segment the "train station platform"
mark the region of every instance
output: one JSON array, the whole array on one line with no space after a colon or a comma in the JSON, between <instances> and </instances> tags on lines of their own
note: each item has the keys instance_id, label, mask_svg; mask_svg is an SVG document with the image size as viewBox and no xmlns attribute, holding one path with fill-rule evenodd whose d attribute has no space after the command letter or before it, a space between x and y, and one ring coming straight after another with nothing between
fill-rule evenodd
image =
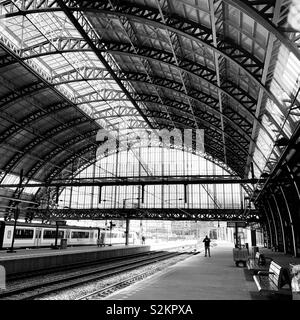
<instances>
[{"instance_id":1,"label":"train station platform","mask_svg":"<svg viewBox=\"0 0 300 320\"><path fill-rule=\"evenodd\" d=\"M61 267L67 265L97 261L112 258L124 256L146 252L150 250L150 247L146 245L131 245L129 246L119 245L102 247L92 246L68 247L65 249L54 249L49 248L33 249L20 249L13 253L8 253L5 251L0 251L0 265L5 266L6 276L22 273Z\"/></svg>"},{"instance_id":2,"label":"train station platform","mask_svg":"<svg viewBox=\"0 0 300 320\"><path fill-rule=\"evenodd\" d=\"M200 254L195 255L164 270L148 278L107 297L106 300L267 300L268 298L260 295L257 290L255 283L249 270L244 267L236 267L233 257L233 244L225 242L218 242L217 245L211 248L211 257L205 257L203 250ZM279 254L273 252L273 256L279 256L287 265L290 260L300 263L300 258L297 259ZM264 249L265 253L269 249Z\"/></svg>"}]
</instances>

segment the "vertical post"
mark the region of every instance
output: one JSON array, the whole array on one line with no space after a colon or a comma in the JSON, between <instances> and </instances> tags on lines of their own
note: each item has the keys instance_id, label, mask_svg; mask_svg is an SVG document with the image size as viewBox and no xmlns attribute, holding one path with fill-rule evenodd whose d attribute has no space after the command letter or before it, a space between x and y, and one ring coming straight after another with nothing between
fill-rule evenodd
<instances>
[{"instance_id":1,"label":"vertical post","mask_svg":"<svg viewBox=\"0 0 300 320\"><path fill-rule=\"evenodd\" d=\"M278 203L274 194L272 192L272 196L274 200L278 214L280 221L282 231L283 243L284 249L284 253L286 253L286 241L285 234L284 230L283 223L280 211L278 204Z\"/></svg>"},{"instance_id":2,"label":"vertical post","mask_svg":"<svg viewBox=\"0 0 300 320\"><path fill-rule=\"evenodd\" d=\"M294 257L297 257L297 251L295 237L293 222L292 217L288 203L284 192L282 186L280 186L280 189L283 196L286 207L288 212L290 225L291 229L293 245Z\"/></svg>"},{"instance_id":3,"label":"vertical post","mask_svg":"<svg viewBox=\"0 0 300 320\"><path fill-rule=\"evenodd\" d=\"M126 214L126 223L125 238L125 245L127 246L129 242L129 217L127 212ZM125 210L126 199L123 199L123 209Z\"/></svg>"},{"instance_id":4,"label":"vertical post","mask_svg":"<svg viewBox=\"0 0 300 320\"><path fill-rule=\"evenodd\" d=\"M271 208L270 203L268 199L267 200L268 204L272 218L273 223L274 227L275 239L276 245L278 248L278 238L277 229L274 216L273 214L272 207Z\"/></svg>"},{"instance_id":5,"label":"vertical post","mask_svg":"<svg viewBox=\"0 0 300 320\"><path fill-rule=\"evenodd\" d=\"M252 247L257 245L256 240L256 230L255 229L253 230L252 228L251 233L251 245Z\"/></svg>"},{"instance_id":6,"label":"vertical post","mask_svg":"<svg viewBox=\"0 0 300 320\"><path fill-rule=\"evenodd\" d=\"M268 239L268 243L269 247L267 248L273 247L273 243L272 232L270 220L267 210L265 207L265 204L263 209L265 213L267 220L269 231Z\"/></svg>"},{"instance_id":7,"label":"vertical post","mask_svg":"<svg viewBox=\"0 0 300 320\"><path fill-rule=\"evenodd\" d=\"M12 235L12 239L11 248L8 250L6 251L9 253L15 253L16 251L14 249L15 234L17 222L19 214L19 211L18 204L15 209L14 224L13 232Z\"/></svg>"},{"instance_id":8,"label":"vertical post","mask_svg":"<svg viewBox=\"0 0 300 320\"><path fill-rule=\"evenodd\" d=\"M142 185L142 201L140 202L144 203L144 185Z\"/></svg>"},{"instance_id":9,"label":"vertical post","mask_svg":"<svg viewBox=\"0 0 300 320\"><path fill-rule=\"evenodd\" d=\"M55 203L58 204L59 200L59 186L57 186L56 189L56 198Z\"/></svg>"},{"instance_id":10,"label":"vertical post","mask_svg":"<svg viewBox=\"0 0 300 320\"><path fill-rule=\"evenodd\" d=\"M102 186L99 186L99 192L98 203L101 203L102 197Z\"/></svg>"},{"instance_id":11,"label":"vertical post","mask_svg":"<svg viewBox=\"0 0 300 320\"><path fill-rule=\"evenodd\" d=\"M57 249L58 248L57 243L58 237L58 233L59 225L57 221L56 222L56 227L55 242L54 249Z\"/></svg>"},{"instance_id":12,"label":"vertical post","mask_svg":"<svg viewBox=\"0 0 300 320\"><path fill-rule=\"evenodd\" d=\"M11 248L6 252L11 253L17 252L15 251L14 250L14 246L15 234L16 230L17 222L19 215L19 208L17 203L15 210L14 221L14 226L13 230L12 239ZM18 189L21 189L23 178L23 169L21 169L20 173Z\"/></svg>"},{"instance_id":13,"label":"vertical post","mask_svg":"<svg viewBox=\"0 0 300 320\"><path fill-rule=\"evenodd\" d=\"M109 246L113 245L111 243L112 230L112 226L113 224L111 219L110 224L110 242Z\"/></svg>"},{"instance_id":14,"label":"vertical post","mask_svg":"<svg viewBox=\"0 0 300 320\"><path fill-rule=\"evenodd\" d=\"M237 222L235 222L235 248L238 248L239 247L238 242L238 229Z\"/></svg>"}]
</instances>

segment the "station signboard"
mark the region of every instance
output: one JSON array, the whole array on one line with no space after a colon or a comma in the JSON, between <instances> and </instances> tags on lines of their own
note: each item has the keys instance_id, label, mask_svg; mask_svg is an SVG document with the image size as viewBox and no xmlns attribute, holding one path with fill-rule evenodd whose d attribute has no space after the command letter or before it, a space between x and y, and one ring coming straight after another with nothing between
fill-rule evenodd
<instances>
[{"instance_id":1,"label":"station signboard","mask_svg":"<svg viewBox=\"0 0 300 320\"><path fill-rule=\"evenodd\" d=\"M246 226L246 222L242 221L233 222L231 221L229 222L227 222L227 227L233 228L238 227L245 228Z\"/></svg>"},{"instance_id":2,"label":"station signboard","mask_svg":"<svg viewBox=\"0 0 300 320\"><path fill-rule=\"evenodd\" d=\"M56 223L57 226L65 226L66 225L66 221L61 220L57 220Z\"/></svg>"}]
</instances>

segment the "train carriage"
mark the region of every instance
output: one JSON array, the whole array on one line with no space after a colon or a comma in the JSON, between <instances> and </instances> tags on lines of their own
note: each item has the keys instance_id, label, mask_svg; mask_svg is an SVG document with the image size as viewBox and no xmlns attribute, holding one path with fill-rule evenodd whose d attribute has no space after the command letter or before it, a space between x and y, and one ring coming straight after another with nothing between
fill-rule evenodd
<instances>
[{"instance_id":1,"label":"train carriage","mask_svg":"<svg viewBox=\"0 0 300 320\"><path fill-rule=\"evenodd\" d=\"M52 225L36 223L26 223L18 222L16 228L15 234L14 247L18 248L35 247L49 247L55 244L56 230L56 225ZM67 240L67 245L96 245L100 230L99 228L71 226L66 225L59 227L58 236L58 241L63 238ZM14 222L0 221L0 249L5 249L11 246L14 227Z\"/></svg>"}]
</instances>

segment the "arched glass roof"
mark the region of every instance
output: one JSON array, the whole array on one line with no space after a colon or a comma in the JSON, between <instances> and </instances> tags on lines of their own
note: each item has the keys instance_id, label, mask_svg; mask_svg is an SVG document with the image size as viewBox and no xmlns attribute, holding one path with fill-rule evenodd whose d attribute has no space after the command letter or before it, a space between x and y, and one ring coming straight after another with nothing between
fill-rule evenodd
<instances>
[{"instance_id":1,"label":"arched glass roof","mask_svg":"<svg viewBox=\"0 0 300 320\"><path fill-rule=\"evenodd\" d=\"M299 122L299 112L298 81L300 69L300 53L297 46L299 32L288 23L289 1L176 0L78 1L58 0L45 1L39 0L1 0L0 5L0 143L0 183L4 183L9 175L17 175L24 169L24 182L35 181L50 181L58 177L67 176L81 167L93 163L98 145L95 139L98 130L104 128L111 132L127 133L137 128L151 131L162 129L205 129L205 155L243 178L251 175L250 169L252 163L255 177L259 178L263 172L271 172L283 150L275 141L290 138ZM23 190L16 189L16 195L21 194Z\"/></svg>"}]
</instances>

